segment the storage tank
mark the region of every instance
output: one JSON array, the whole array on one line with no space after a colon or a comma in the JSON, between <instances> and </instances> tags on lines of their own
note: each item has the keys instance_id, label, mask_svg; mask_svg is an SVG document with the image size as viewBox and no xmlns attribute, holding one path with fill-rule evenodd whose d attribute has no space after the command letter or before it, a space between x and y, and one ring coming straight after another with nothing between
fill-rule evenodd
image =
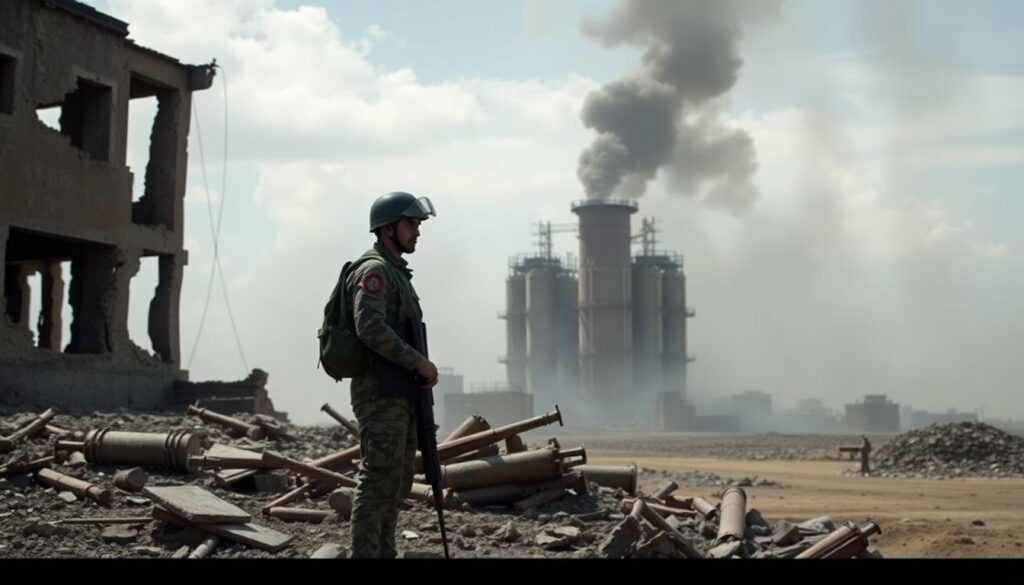
<instances>
[{"instance_id":1,"label":"storage tank","mask_svg":"<svg viewBox=\"0 0 1024 585\"><path fill-rule=\"evenodd\" d=\"M556 332L558 320L556 311L557 293L557 268L531 268L526 278L527 364L527 392L534 394L534 404L541 409L554 404L554 395L556 384Z\"/></svg>"},{"instance_id":2,"label":"storage tank","mask_svg":"<svg viewBox=\"0 0 1024 585\"><path fill-rule=\"evenodd\" d=\"M527 348L526 291L526 276L516 271L507 278L506 285L506 310L503 316L506 320L507 347L507 353L504 358L508 382L510 390L526 391L527 383L527 368L526 364Z\"/></svg>"},{"instance_id":3,"label":"storage tank","mask_svg":"<svg viewBox=\"0 0 1024 585\"><path fill-rule=\"evenodd\" d=\"M680 264L665 270L662 274L662 299L663 309L662 313L663 337L664 386L665 392L679 393L685 401L687 397L686 380L687 353L686 340L686 323L687 313L685 301L685 279Z\"/></svg>"},{"instance_id":4,"label":"storage tank","mask_svg":"<svg viewBox=\"0 0 1024 585\"><path fill-rule=\"evenodd\" d=\"M632 276L633 352L634 393L638 404L650 404L654 397L663 390L663 368L662 347L663 343L662 294L661 270L655 262L647 261L643 256L635 259ZM643 412L645 420L649 417Z\"/></svg>"}]
</instances>

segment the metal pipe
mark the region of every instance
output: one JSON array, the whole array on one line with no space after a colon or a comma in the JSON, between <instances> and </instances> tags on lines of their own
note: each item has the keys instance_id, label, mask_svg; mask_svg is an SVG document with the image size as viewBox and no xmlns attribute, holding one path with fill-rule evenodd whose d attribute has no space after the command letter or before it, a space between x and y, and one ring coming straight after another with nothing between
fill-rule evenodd
<instances>
[{"instance_id":1,"label":"metal pipe","mask_svg":"<svg viewBox=\"0 0 1024 585\"><path fill-rule=\"evenodd\" d=\"M678 489L678 484L673 480L669 480L657 489L658 490L653 494L653 498L660 500L664 500L673 492Z\"/></svg>"},{"instance_id":2,"label":"metal pipe","mask_svg":"<svg viewBox=\"0 0 1024 585\"><path fill-rule=\"evenodd\" d=\"M98 487L92 484L76 478L62 474L49 468L44 468L35 471L35 478L42 483L56 489L70 491L79 497L91 499L104 506L108 506L112 498L112 492L108 489Z\"/></svg>"},{"instance_id":3,"label":"metal pipe","mask_svg":"<svg viewBox=\"0 0 1024 585\"><path fill-rule=\"evenodd\" d=\"M18 465L10 466L0 470L0 478L8 477L30 473L49 466L55 460L54 456L48 456Z\"/></svg>"},{"instance_id":4,"label":"metal pipe","mask_svg":"<svg viewBox=\"0 0 1024 585\"><path fill-rule=\"evenodd\" d=\"M668 534L682 549L687 558L698 559L704 557L693 546L690 541L665 521L663 517L649 505L638 498L637 502L641 509L640 512L643 518L656 527Z\"/></svg>"},{"instance_id":5,"label":"metal pipe","mask_svg":"<svg viewBox=\"0 0 1024 585\"><path fill-rule=\"evenodd\" d=\"M278 469L282 466L275 462L261 459L234 457L228 457L205 455L193 455L188 458L188 463L191 468L236 469Z\"/></svg>"},{"instance_id":6,"label":"metal pipe","mask_svg":"<svg viewBox=\"0 0 1024 585\"><path fill-rule=\"evenodd\" d=\"M320 410L326 413L339 423L348 433L357 439L359 438L359 430L357 424L347 419L327 403L325 403Z\"/></svg>"},{"instance_id":7,"label":"metal pipe","mask_svg":"<svg viewBox=\"0 0 1024 585\"><path fill-rule=\"evenodd\" d=\"M270 502L261 508L261 512L265 515L273 508L283 506L298 499L311 490L315 484L309 483L297 487Z\"/></svg>"},{"instance_id":8,"label":"metal pipe","mask_svg":"<svg viewBox=\"0 0 1024 585\"><path fill-rule=\"evenodd\" d=\"M414 482L410 491L406 498L407 499L422 502L430 505L434 505L433 489L430 485ZM446 488L442 490L442 504L446 507L451 507L454 493L451 489Z\"/></svg>"},{"instance_id":9,"label":"metal pipe","mask_svg":"<svg viewBox=\"0 0 1024 585\"><path fill-rule=\"evenodd\" d=\"M0 437L0 452L7 452L11 451L16 443L24 439L29 438L42 431L49 422L56 414L52 408L49 408L36 418L7 437Z\"/></svg>"},{"instance_id":10,"label":"metal pipe","mask_svg":"<svg viewBox=\"0 0 1024 585\"><path fill-rule=\"evenodd\" d=\"M854 526L855 531L854 535L825 554L820 558L833 559L845 559L852 558L864 551L870 545L868 538L877 533L881 533L880 526L871 520L866 528L862 529Z\"/></svg>"},{"instance_id":11,"label":"metal pipe","mask_svg":"<svg viewBox=\"0 0 1024 585\"><path fill-rule=\"evenodd\" d=\"M698 512L691 510L686 510L675 508L652 502L644 501L645 505L660 514L677 516L685 518L691 518L696 516ZM636 501L643 501L638 498L624 498L620 505L621 513L628 513L634 506Z\"/></svg>"},{"instance_id":12,"label":"metal pipe","mask_svg":"<svg viewBox=\"0 0 1024 585\"><path fill-rule=\"evenodd\" d=\"M746 495L744 489L737 487L730 487L723 492L720 510L720 517L719 528L716 540L717 544L734 540L743 540L746 528Z\"/></svg>"},{"instance_id":13,"label":"metal pipe","mask_svg":"<svg viewBox=\"0 0 1024 585\"><path fill-rule=\"evenodd\" d=\"M712 520L718 516L718 508L705 499L699 496L695 496L691 499L693 508L699 512L707 520Z\"/></svg>"},{"instance_id":14,"label":"metal pipe","mask_svg":"<svg viewBox=\"0 0 1024 585\"><path fill-rule=\"evenodd\" d=\"M508 505L539 492L551 489L571 489L579 495L587 494L586 482L580 472L574 471L555 479L540 482L493 485L454 492L451 497L452 501L451 505L456 507L467 502L471 507L478 507L502 505Z\"/></svg>"},{"instance_id":15,"label":"metal pipe","mask_svg":"<svg viewBox=\"0 0 1024 585\"><path fill-rule=\"evenodd\" d=\"M303 508L271 507L267 513L268 516L273 517L286 522L298 522L321 523L330 516L334 512L327 510L311 509Z\"/></svg>"},{"instance_id":16,"label":"metal pipe","mask_svg":"<svg viewBox=\"0 0 1024 585\"><path fill-rule=\"evenodd\" d=\"M470 416L445 438L441 443L447 443L466 436L482 432L492 428L488 421L478 414L475 413Z\"/></svg>"},{"instance_id":17,"label":"metal pipe","mask_svg":"<svg viewBox=\"0 0 1024 585\"><path fill-rule=\"evenodd\" d=\"M210 554L216 547L220 543L221 539L218 535L209 535L206 539L191 552L188 556L189 559L199 559L204 558Z\"/></svg>"},{"instance_id":18,"label":"metal pipe","mask_svg":"<svg viewBox=\"0 0 1024 585\"><path fill-rule=\"evenodd\" d=\"M637 487L637 466L634 464L626 466L616 466L584 465L579 468L583 473L587 481L595 483L604 487L615 488L622 488L630 495L636 496Z\"/></svg>"},{"instance_id":19,"label":"metal pipe","mask_svg":"<svg viewBox=\"0 0 1024 585\"><path fill-rule=\"evenodd\" d=\"M523 512L530 508L541 506L550 502L555 501L569 494L567 489L560 487L553 488L538 492L522 500L516 502L512 505L518 512Z\"/></svg>"},{"instance_id":20,"label":"metal pipe","mask_svg":"<svg viewBox=\"0 0 1024 585\"><path fill-rule=\"evenodd\" d=\"M311 462L312 465L335 471L338 471L354 465L353 461L360 456L360 446L356 445L338 452L319 458Z\"/></svg>"},{"instance_id":21,"label":"metal pipe","mask_svg":"<svg viewBox=\"0 0 1024 585\"><path fill-rule=\"evenodd\" d=\"M53 436L59 438L70 435L74 435L75 432L50 424L45 424L44 430L49 436Z\"/></svg>"},{"instance_id":22,"label":"metal pipe","mask_svg":"<svg viewBox=\"0 0 1024 585\"><path fill-rule=\"evenodd\" d=\"M236 418L192 405L187 406L187 413L197 416L205 422L219 424L230 428L253 440L258 440L265 437L265 430L258 426L250 424Z\"/></svg>"},{"instance_id":23,"label":"metal pipe","mask_svg":"<svg viewBox=\"0 0 1024 585\"><path fill-rule=\"evenodd\" d=\"M343 475L315 465L305 463L285 456L274 451L266 450L262 456L264 460L314 479L327 482L332 482L338 485L349 487L355 487L357 482Z\"/></svg>"},{"instance_id":24,"label":"metal pipe","mask_svg":"<svg viewBox=\"0 0 1024 585\"><path fill-rule=\"evenodd\" d=\"M189 456L198 454L201 449L201 442L198 436L186 431L174 431L167 433L149 433L114 431L105 428L88 431L83 442L58 440L55 444L55 450L81 450L88 462L98 464L161 466L181 471L189 471Z\"/></svg>"},{"instance_id":25,"label":"metal pipe","mask_svg":"<svg viewBox=\"0 0 1024 585\"><path fill-rule=\"evenodd\" d=\"M628 515L634 518L637 522L641 522L643 519L644 502L638 498L634 500L631 508L628 512Z\"/></svg>"},{"instance_id":26,"label":"metal pipe","mask_svg":"<svg viewBox=\"0 0 1024 585\"><path fill-rule=\"evenodd\" d=\"M296 436L290 433L284 425L279 421L268 415L260 414L255 414L256 423L264 432L268 436L274 439L280 439L290 441L299 440Z\"/></svg>"},{"instance_id":27,"label":"metal pipe","mask_svg":"<svg viewBox=\"0 0 1024 585\"><path fill-rule=\"evenodd\" d=\"M852 522L847 522L832 532L823 539L794 557L798 559L835 558L850 558L865 549L868 544L867 537L880 532L880 527L873 521L862 531Z\"/></svg>"}]
</instances>

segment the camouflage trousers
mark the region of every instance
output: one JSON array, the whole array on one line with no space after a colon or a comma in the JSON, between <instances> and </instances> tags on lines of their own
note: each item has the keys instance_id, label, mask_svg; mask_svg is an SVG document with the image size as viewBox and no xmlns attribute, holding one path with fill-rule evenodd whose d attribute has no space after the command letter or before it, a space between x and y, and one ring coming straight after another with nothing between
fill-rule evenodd
<instances>
[{"instance_id":1,"label":"camouflage trousers","mask_svg":"<svg viewBox=\"0 0 1024 585\"><path fill-rule=\"evenodd\" d=\"M417 443L415 413L412 399L407 397L387 398L378 395L374 384L357 384L354 379L352 391L352 408L359 426L361 468L355 493L351 518L352 558L394 558L397 554L395 542L399 504L410 492L413 481Z\"/></svg>"}]
</instances>

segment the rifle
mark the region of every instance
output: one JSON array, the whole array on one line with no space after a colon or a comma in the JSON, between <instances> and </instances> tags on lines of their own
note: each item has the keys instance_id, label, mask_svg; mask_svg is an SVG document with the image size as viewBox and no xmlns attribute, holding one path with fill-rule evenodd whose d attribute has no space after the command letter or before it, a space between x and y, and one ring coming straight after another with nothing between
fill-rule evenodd
<instances>
[{"instance_id":1,"label":"rifle","mask_svg":"<svg viewBox=\"0 0 1024 585\"><path fill-rule=\"evenodd\" d=\"M443 481L437 449L436 429L433 408L434 403L432 390L418 387L414 401L417 420L417 432L419 448L422 454L423 470L432 491L434 503L438 516L441 536L446 560L450 558L444 520ZM412 336L412 347L428 358L426 325L420 321L412 321L410 325ZM417 382L421 384L425 381L421 376L416 375Z\"/></svg>"}]
</instances>

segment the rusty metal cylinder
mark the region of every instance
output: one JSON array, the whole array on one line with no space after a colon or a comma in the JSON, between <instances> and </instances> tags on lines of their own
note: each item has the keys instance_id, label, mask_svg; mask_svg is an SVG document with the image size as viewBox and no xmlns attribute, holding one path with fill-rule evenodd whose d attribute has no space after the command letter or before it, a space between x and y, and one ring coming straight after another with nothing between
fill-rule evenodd
<instances>
[{"instance_id":1,"label":"rusty metal cylinder","mask_svg":"<svg viewBox=\"0 0 1024 585\"><path fill-rule=\"evenodd\" d=\"M697 512L690 510L686 510L667 506L652 502L643 502L646 506L662 515L672 515L680 517L691 518L696 516ZM621 513L629 513L638 499L630 498L624 498L620 505Z\"/></svg>"},{"instance_id":2,"label":"rusty metal cylinder","mask_svg":"<svg viewBox=\"0 0 1024 585\"><path fill-rule=\"evenodd\" d=\"M88 432L82 444L82 451L87 461L94 464L141 465L160 466L181 471L189 471L189 457L198 454L201 449L201 442L198 436L186 431L174 431L166 433L152 433L113 431L109 429L95 429ZM70 441L59 441L55 444L58 451L76 444Z\"/></svg>"},{"instance_id":3,"label":"rusty metal cylinder","mask_svg":"<svg viewBox=\"0 0 1024 585\"><path fill-rule=\"evenodd\" d=\"M34 460L18 464L13 464L0 470L0 478L8 477L30 473L37 471L43 468L48 467L54 462L55 456L48 456Z\"/></svg>"},{"instance_id":4,"label":"rusty metal cylinder","mask_svg":"<svg viewBox=\"0 0 1024 585\"><path fill-rule=\"evenodd\" d=\"M319 458L311 462L311 464L320 467L334 471L338 471L354 466L354 460L360 456L360 446L356 445L338 452Z\"/></svg>"},{"instance_id":5,"label":"rusty metal cylinder","mask_svg":"<svg viewBox=\"0 0 1024 585\"><path fill-rule=\"evenodd\" d=\"M719 527L716 542L720 543L743 539L746 528L746 495L744 489L737 487L732 487L725 490L722 496Z\"/></svg>"},{"instance_id":6,"label":"rusty metal cylinder","mask_svg":"<svg viewBox=\"0 0 1024 585\"><path fill-rule=\"evenodd\" d=\"M567 469L572 466L572 458L581 455L585 458L585 452L580 449L564 451L548 448L526 452L488 457L460 463L442 465L442 475L446 486L455 490L463 490L493 485L541 481L558 477Z\"/></svg>"},{"instance_id":7,"label":"rusty metal cylinder","mask_svg":"<svg viewBox=\"0 0 1024 585\"><path fill-rule=\"evenodd\" d=\"M867 537L880 532L880 528L875 522L870 522L865 530L861 531L854 522L847 522L813 545L799 554L795 558L802 559L850 558L862 551L868 546Z\"/></svg>"},{"instance_id":8,"label":"rusty metal cylinder","mask_svg":"<svg viewBox=\"0 0 1024 585\"><path fill-rule=\"evenodd\" d=\"M144 470L138 466L132 468L118 471L113 478L113 482L115 486L125 491L136 492L140 491L145 487L148 477Z\"/></svg>"},{"instance_id":9,"label":"rusty metal cylinder","mask_svg":"<svg viewBox=\"0 0 1024 585\"><path fill-rule=\"evenodd\" d=\"M280 520L288 522L298 522L321 523L334 513L329 510L309 509L303 508L272 507L268 510L267 515Z\"/></svg>"},{"instance_id":10,"label":"rusty metal cylinder","mask_svg":"<svg viewBox=\"0 0 1024 585\"><path fill-rule=\"evenodd\" d=\"M44 430L46 426L56 413L52 409L48 409L35 419L17 430L8 437L0 437L0 452L6 453L11 451L16 443L24 439L31 437Z\"/></svg>"},{"instance_id":11,"label":"rusty metal cylinder","mask_svg":"<svg viewBox=\"0 0 1024 585\"><path fill-rule=\"evenodd\" d=\"M457 506L465 503L473 507L498 506L507 506L539 492L555 488L566 489L571 489L580 495L585 494L587 489L582 474L575 470L567 474L557 478L540 482L502 484L463 490L453 493L451 497L452 505Z\"/></svg>"},{"instance_id":12,"label":"rusty metal cylinder","mask_svg":"<svg viewBox=\"0 0 1024 585\"><path fill-rule=\"evenodd\" d=\"M213 423L228 427L238 432L251 439L257 440L265 437L265 430L259 426L250 424L236 418L219 413L211 410L190 405L186 408L188 413L197 416L205 422Z\"/></svg>"},{"instance_id":13,"label":"rusty metal cylinder","mask_svg":"<svg viewBox=\"0 0 1024 585\"><path fill-rule=\"evenodd\" d=\"M357 425L343 416L327 403L326 403L321 407L321 411L325 412L340 424L349 434L358 439L359 437L359 431Z\"/></svg>"},{"instance_id":14,"label":"rusty metal cylinder","mask_svg":"<svg viewBox=\"0 0 1024 585\"><path fill-rule=\"evenodd\" d=\"M441 443L447 443L466 436L479 433L485 431L490 430L491 426L487 420L478 414L475 413L470 416L446 437Z\"/></svg>"},{"instance_id":15,"label":"rusty metal cylinder","mask_svg":"<svg viewBox=\"0 0 1024 585\"><path fill-rule=\"evenodd\" d=\"M655 510L647 503L637 498L635 505L640 506L640 513L643 518L653 526L660 529L669 535L683 551L687 558L703 558L702 554L694 548L691 542L674 528Z\"/></svg>"},{"instance_id":16,"label":"rusty metal cylinder","mask_svg":"<svg viewBox=\"0 0 1024 585\"><path fill-rule=\"evenodd\" d=\"M653 495L654 499L663 500L667 497L677 489L678 489L678 484L672 480L668 480L668 481L658 488L658 489Z\"/></svg>"},{"instance_id":17,"label":"rusty metal cylinder","mask_svg":"<svg viewBox=\"0 0 1024 585\"><path fill-rule=\"evenodd\" d=\"M111 491L105 488L101 488L90 483L55 471L49 468L43 468L36 471L35 476L40 482L56 489L69 491L82 498L89 498L106 507L110 504L112 497Z\"/></svg>"},{"instance_id":18,"label":"rusty metal cylinder","mask_svg":"<svg viewBox=\"0 0 1024 585\"><path fill-rule=\"evenodd\" d=\"M188 559L197 559L204 558L212 552L220 542L220 537L216 535L210 535L188 555Z\"/></svg>"},{"instance_id":19,"label":"rusty metal cylinder","mask_svg":"<svg viewBox=\"0 0 1024 585\"><path fill-rule=\"evenodd\" d=\"M626 466L583 465L579 467L588 482L596 483L602 487L621 488L631 495L636 495L637 485L637 466L633 464Z\"/></svg>"},{"instance_id":20,"label":"rusty metal cylinder","mask_svg":"<svg viewBox=\"0 0 1024 585\"><path fill-rule=\"evenodd\" d=\"M270 502L261 508L261 512L266 516L272 508L281 507L303 497L313 489L316 484L306 484L297 487Z\"/></svg>"},{"instance_id":21,"label":"rusty metal cylinder","mask_svg":"<svg viewBox=\"0 0 1024 585\"><path fill-rule=\"evenodd\" d=\"M695 496L691 499L693 508L708 520L711 520L718 515L718 507L707 500L699 496Z\"/></svg>"},{"instance_id":22,"label":"rusty metal cylinder","mask_svg":"<svg viewBox=\"0 0 1024 585\"><path fill-rule=\"evenodd\" d=\"M333 482L338 485L349 487L354 487L358 484L353 480L343 475L315 465L309 464L281 455L283 454L268 450L262 453L263 460L306 476L320 481L329 482Z\"/></svg>"}]
</instances>

